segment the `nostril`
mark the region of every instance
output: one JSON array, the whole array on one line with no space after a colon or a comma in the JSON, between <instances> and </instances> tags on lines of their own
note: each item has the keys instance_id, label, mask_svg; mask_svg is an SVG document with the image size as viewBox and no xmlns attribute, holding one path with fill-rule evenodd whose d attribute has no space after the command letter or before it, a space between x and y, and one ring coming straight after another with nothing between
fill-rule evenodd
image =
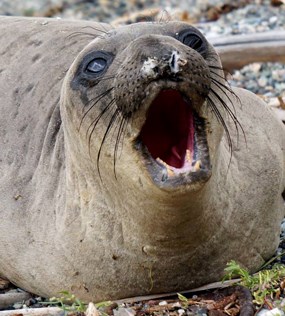
<instances>
[{"instance_id":1,"label":"nostril","mask_svg":"<svg viewBox=\"0 0 285 316\"><path fill-rule=\"evenodd\" d=\"M174 68L176 63L176 55L173 53L171 57L170 64L171 68Z\"/></svg>"},{"instance_id":2,"label":"nostril","mask_svg":"<svg viewBox=\"0 0 285 316\"><path fill-rule=\"evenodd\" d=\"M168 63L169 63L169 65L171 72L175 74L179 72L180 71L179 66L179 62L178 62L180 58L180 54L176 51L173 51Z\"/></svg>"}]
</instances>

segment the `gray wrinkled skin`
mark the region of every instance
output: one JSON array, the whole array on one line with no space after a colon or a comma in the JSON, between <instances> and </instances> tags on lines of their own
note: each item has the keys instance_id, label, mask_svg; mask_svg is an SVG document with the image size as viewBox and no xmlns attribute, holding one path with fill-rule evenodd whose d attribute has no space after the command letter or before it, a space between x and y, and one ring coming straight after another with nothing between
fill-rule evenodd
<instances>
[{"instance_id":1,"label":"gray wrinkled skin","mask_svg":"<svg viewBox=\"0 0 285 316\"><path fill-rule=\"evenodd\" d=\"M212 171L207 181L178 186L161 187L153 182L144 163L133 144L141 129L150 102L140 103L141 94L147 91L152 71L145 71L145 78L140 74L142 53L156 58L166 47L176 48L184 59L187 54L193 57L194 68L202 62L201 58L172 37L163 35L171 30L175 33L186 24L178 23L133 25L111 31L110 35L101 34L93 43L88 36L67 36L76 32L91 32L83 26L91 25L106 31L109 26L86 22L1 17L0 22L0 81L0 276L29 291L48 297L56 295L59 290L67 290L84 300L98 301L160 292L181 291L220 279L227 261L234 259L253 272L273 254L278 244L280 223L284 215L283 193L285 186L285 128L270 112L258 97L243 89L234 89L241 102L241 107L235 97L229 94L235 106L236 115L245 132L246 142L241 132L238 142L234 126L225 111L221 111L229 127L233 143L232 159L229 166L230 154L223 128L197 95L195 100L200 112L210 124L207 133ZM116 164L116 179L113 170L116 131L112 130L106 139L100 156L100 181L97 165L98 152L110 115L100 119L88 142L90 127L106 105L113 99L112 111L119 107L123 114L133 110L133 115L120 142ZM78 66L87 53L105 48L115 56L104 77L111 79L101 80L91 87L78 82ZM88 101L112 87L116 87L94 106L82 120ZM204 90L209 81L199 74L192 86L193 93ZM184 77L194 78L188 62L181 71ZM219 67L219 60L210 46L213 55L211 62ZM137 91L127 88L138 78ZM149 91L150 96L163 83L157 83ZM154 39L159 42L159 50L157 45L147 45ZM177 83L164 83L169 88ZM127 68L133 63L136 71ZM181 90L188 88L181 83ZM125 88L126 96L120 95Z\"/></svg>"}]
</instances>

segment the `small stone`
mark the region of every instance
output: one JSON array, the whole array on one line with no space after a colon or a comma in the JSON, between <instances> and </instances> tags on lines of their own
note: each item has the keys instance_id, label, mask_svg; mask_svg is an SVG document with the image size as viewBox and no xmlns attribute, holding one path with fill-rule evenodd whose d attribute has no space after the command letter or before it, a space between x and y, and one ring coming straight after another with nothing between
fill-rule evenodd
<instances>
[{"instance_id":1,"label":"small stone","mask_svg":"<svg viewBox=\"0 0 285 316\"><path fill-rule=\"evenodd\" d=\"M113 310L114 316L134 316L136 313L133 309L129 308L118 308L118 310L115 309Z\"/></svg>"},{"instance_id":2,"label":"small stone","mask_svg":"<svg viewBox=\"0 0 285 316\"><path fill-rule=\"evenodd\" d=\"M258 88L257 87L256 82L253 80L249 80L249 82L248 80L246 84L245 82L245 88L255 93L257 93Z\"/></svg>"},{"instance_id":3,"label":"small stone","mask_svg":"<svg viewBox=\"0 0 285 316\"><path fill-rule=\"evenodd\" d=\"M223 32L223 28L221 26L217 25L213 25L212 29L211 30L212 32L218 34L222 34Z\"/></svg>"},{"instance_id":4,"label":"small stone","mask_svg":"<svg viewBox=\"0 0 285 316\"><path fill-rule=\"evenodd\" d=\"M267 79L264 77L260 77L262 78L258 79L258 85L262 87L265 87L267 84Z\"/></svg>"},{"instance_id":5,"label":"small stone","mask_svg":"<svg viewBox=\"0 0 285 316\"><path fill-rule=\"evenodd\" d=\"M185 310L184 309L180 309L177 311L179 315L180 316L182 315L185 314Z\"/></svg>"},{"instance_id":6,"label":"small stone","mask_svg":"<svg viewBox=\"0 0 285 316\"><path fill-rule=\"evenodd\" d=\"M269 23L271 24L275 24L277 22L278 18L277 16L273 16L269 18Z\"/></svg>"},{"instance_id":7,"label":"small stone","mask_svg":"<svg viewBox=\"0 0 285 316\"><path fill-rule=\"evenodd\" d=\"M236 71L233 76L234 80L241 81L243 81L245 78L243 74L239 71Z\"/></svg>"},{"instance_id":8,"label":"small stone","mask_svg":"<svg viewBox=\"0 0 285 316\"><path fill-rule=\"evenodd\" d=\"M87 309L85 313L86 316L99 316L100 314L98 310L94 304L95 303L90 302Z\"/></svg>"},{"instance_id":9,"label":"small stone","mask_svg":"<svg viewBox=\"0 0 285 316\"><path fill-rule=\"evenodd\" d=\"M25 305L29 307L37 303L37 301L33 298L31 298L27 300L24 302Z\"/></svg>"},{"instance_id":10,"label":"small stone","mask_svg":"<svg viewBox=\"0 0 285 316\"><path fill-rule=\"evenodd\" d=\"M256 31L257 32L261 32L259 33L264 32L269 29L266 27L268 26L262 25L257 25L255 29Z\"/></svg>"},{"instance_id":11,"label":"small stone","mask_svg":"<svg viewBox=\"0 0 285 316\"><path fill-rule=\"evenodd\" d=\"M280 307L285 307L285 299L283 298L280 303Z\"/></svg>"},{"instance_id":12,"label":"small stone","mask_svg":"<svg viewBox=\"0 0 285 316\"><path fill-rule=\"evenodd\" d=\"M163 301L159 303L159 306L164 306L168 304L166 301Z\"/></svg>"},{"instance_id":13,"label":"small stone","mask_svg":"<svg viewBox=\"0 0 285 316\"><path fill-rule=\"evenodd\" d=\"M271 98L275 97L275 92L274 94L273 90L272 90L268 92L264 92L263 95L264 97Z\"/></svg>"},{"instance_id":14,"label":"small stone","mask_svg":"<svg viewBox=\"0 0 285 316\"><path fill-rule=\"evenodd\" d=\"M284 91L285 89L285 83L276 83L275 85L275 89L279 90L280 91Z\"/></svg>"},{"instance_id":15,"label":"small stone","mask_svg":"<svg viewBox=\"0 0 285 316\"><path fill-rule=\"evenodd\" d=\"M178 302L174 302L176 303L172 304L172 307L176 307L180 308L181 306L182 305Z\"/></svg>"},{"instance_id":16,"label":"small stone","mask_svg":"<svg viewBox=\"0 0 285 316\"><path fill-rule=\"evenodd\" d=\"M267 91L271 91L275 89L271 86L265 86L265 90Z\"/></svg>"},{"instance_id":17,"label":"small stone","mask_svg":"<svg viewBox=\"0 0 285 316\"><path fill-rule=\"evenodd\" d=\"M248 71L251 71L255 73L255 74L259 73L260 69L261 71L262 64L260 63L253 63L249 65L248 66Z\"/></svg>"},{"instance_id":18,"label":"small stone","mask_svg":"<svg viewBox=\"0 0 285 316\"><path fill-rule=\"evenodd\" d=\"M275 308L271 310L265 309L264 308L260 310L256 315L257 316L284 316L284 312L278 308Z\"/></svg>"},{"instance_id":19,"label":"small stone","mask_svg":"<svg viewBox=\"0 0 285 316\"><path fill-rule=\"evenodd\" d=\"M13 308L16 309L20 309L24 306L23 305L22 303L15 303L14 305L13 303Z\"/></svg>"}]
</instances>

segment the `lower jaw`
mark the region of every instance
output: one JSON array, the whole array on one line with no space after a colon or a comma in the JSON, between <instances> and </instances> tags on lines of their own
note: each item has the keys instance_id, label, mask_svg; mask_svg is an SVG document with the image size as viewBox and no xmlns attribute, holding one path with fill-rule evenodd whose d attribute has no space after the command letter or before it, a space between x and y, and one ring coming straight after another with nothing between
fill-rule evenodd
<instances>
[{"instance_id":1,"label":"lower jaw","mask_svg":"<svg viewBox=\"0 0 285 316\"><path fill-rule=\"evenodd\" d=\"M176 174L174 175L166 170L162 170L160 173L153 175L153 173L149 170L152 180L156 186L162 189L173 190L178 190L187 187L191 191L196 191L201 189L209 179L211 176L211 171L205 169L193 172Z\"/></svg>"},{"instance_id":2,"label":"lower jaw","mask_svg":"<svg viewBox=\"0 0 285 316\"><path fill-rule=\"evenodd\" d=\"M211 176L211 167L208 158L199 158L198 154L196 161L191 162L191 166L187 167L186 170L183 168L177 168L169 166L165 162L158 158L156 159L152 158L150 154L144 145L139 141L135 144L135 149L140 152L140 155L142 158L143 163L148 172L153 183L158 187L164 189L172 190L176 190L180 188L185 186L190 187L194 190L198 190L208 181Z\"/></svg>"}]
</instances>

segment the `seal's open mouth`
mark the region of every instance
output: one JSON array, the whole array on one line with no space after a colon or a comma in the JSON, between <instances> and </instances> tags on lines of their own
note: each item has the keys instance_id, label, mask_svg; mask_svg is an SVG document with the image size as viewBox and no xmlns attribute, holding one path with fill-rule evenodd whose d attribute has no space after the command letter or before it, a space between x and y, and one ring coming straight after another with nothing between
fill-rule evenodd
<instances>
[{"instance_id":1,"label":"seal's open mouth","mask_svg":"<svg viewBox=\"0 0 285 316\"><path fill-rule=\"evenodd\" d=\"M163 182L179 177L196 173L208 169L209 165L208 150L204 125L204 120L198 116L191 105L191 102L178 91L171 89L167 90L162 90L153 101L148 111L146 120L143 126L139 137L141 142L144 147L144 154L145 158L152 158L152 164L149 160L147 165L152 169L151 173L156 183L159 178ZM158 170L163 171L161 179L157 173L157 169ZM153 167L156 163L156 168Z\"/></svg>"}]
</instances>

